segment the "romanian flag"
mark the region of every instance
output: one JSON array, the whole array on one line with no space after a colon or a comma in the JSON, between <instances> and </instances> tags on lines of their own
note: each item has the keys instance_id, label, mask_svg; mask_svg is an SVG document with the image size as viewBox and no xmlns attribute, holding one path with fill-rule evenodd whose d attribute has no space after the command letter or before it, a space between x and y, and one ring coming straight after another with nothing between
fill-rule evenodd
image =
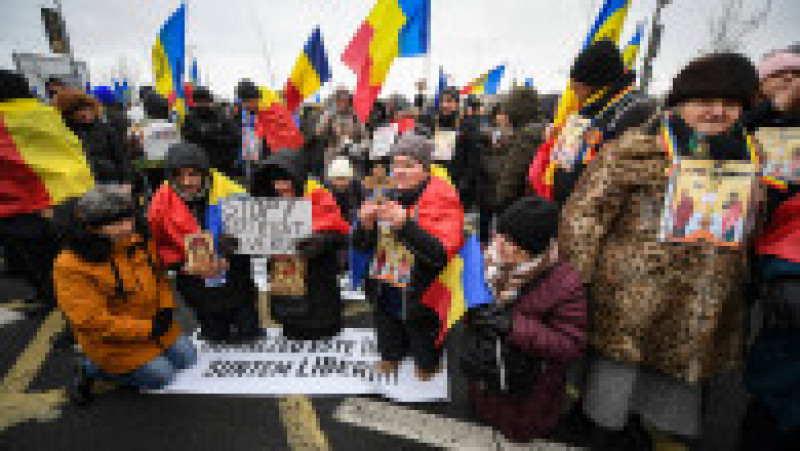
<instances>
[{"instance_id":1,"label":"romanian flag","mask_svg":"<svg viewBox=\"0 0 800 451\"><path fill-rule=\"evenodd\" d=\"M182 4L167 20L163 25L152 48L152 60L156 92L168 100L171 108L181 118L185 115L184 74L185 46L185 5Z\"/></svg>"},{"instance_id":2,"label":"romanian flag","mask_svg":"<svg viewBox=\"0 0 800 451\"><path fill-rule=\"evenodd\" d=\"M291 114L277 94L269 88L259 87L261 94L261 98L259 102L259 110L256 125L256 135L265 139L271 150L275 151L286 148L295 149L299 149L303 146L304 140Z\"/></svg>"},{"instance_id":3,"label":"romanian flag","mask_svg":"<svg viewBox=\"0 0 800 451\"><path fill-rule=\"evenodd\" d=\"M200 233L202 228L183 200L174 191L168 181L164 183L155 194L148 209L148 220L158 251L161 261L168 265L183 261L185 253L184 236ZM216 245L217 240L223 229L220 200L227 197L247 194L244 188L213 169L211 173L212 180L206 210L204 229L212 233Z\"/></svg>"},{"instance_id":4,"label":"romanian flag","mask_svg":"<svg viewBox=\"0 0 800 451\"><path fill-rule=\"evenodd\" d=\"M304 198L311 200L312 210L312 230L314 233L319 232L336 232L342 234L347 234L350 229L350 225L343 217L341 210L332 193L325 188L324 185L314 178L309 178L304 187Z\"/></svg>"},{"instance_id":5,"label":"romanian flag","mask_svg":"<svg viewBox=\"0 0 800 451\"><path fill-rule=\"evenodd\" d=\"M529 181L535 192L541 197L552 198L553 177L556 169L555 164L551 161L550 154L555 145L558 133L566 122L568 117L578 111L580 107L569 82L560 99L553 124L554 133L539 149L529 169ZM631 0L605 0L603 5L594 23L583 44L583 50L594 42L605 39L609 39L618 43Z\"/></svg>"},{"instance_id":6,"label":"romanian flag","mask_svg":"<svg viewBox=\"0 0 800 451\"><path fill-rule=\"evenodd\" d=\"M350 42L342 55L342 61L357 75L357 86L354 98L355 111L361 121L366 123L373 104L380 92L393 62L396 57L409 57L427 53L428 49L430 22L430 0L377 0L375 5Z\"/></svg>"},{"instance_id":7,"label":"romanian flag","mask_svg":"<svg viewBox=\"0 0 800 451\"><path fill-rule=\"evenodd\" d=\"M60 112L34 99L19 99L0 103L0 217L31 213L57 205L67 198L81 195L93 187L94 181L80 141L64 124Z\"/></svg>"},{"instance_id":8,"label":"romanian flag","mask_svg":"<svg viewBox=\"0 0 800 451\"><path fill-rule=\"evenodd\" d=\"M319 27L316 27L296 62L290 77L284 88L284 97L287 109L293 113L304 99L316 93L324 83L331 79L331 71Z\"/></svg>"},{"instance_id":9,"label":"romanian flag","mask_svg":"<svg viewBox=\"0 0 800 451\"><path fill-rule=\"evenodd\" d=\"M497 94L500 84L505 72L505 65L499 65L467 85L460 91L462 95L479 94Z\"/></svg>"},{"instance_id":10,"label":"romanian flag","mask_svg":"<svg viewBox=\"0 0 800 451\"><path fill-rule=\"evenodd\" d=\"M637 25L635 33L623 51L623 60L626 67L630 70L634 70L636 61L641 45L641 41L644 33L645 21L640 21Z\"/></svg>"}]
</instances>

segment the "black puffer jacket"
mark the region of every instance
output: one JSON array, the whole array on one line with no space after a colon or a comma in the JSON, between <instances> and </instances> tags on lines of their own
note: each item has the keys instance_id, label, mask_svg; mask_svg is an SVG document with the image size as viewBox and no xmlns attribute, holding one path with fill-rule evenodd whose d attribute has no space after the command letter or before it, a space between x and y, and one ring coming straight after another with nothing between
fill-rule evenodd
<instances>
[{"instance_id":1,"label":"black puffer jacket","mask_svg":"<svg viewBox=\"0 0 800 451\"><path fill-rule=\"evenodd\" d=\"M196 144L203 149L209 159L211 166L229 177L235 175L234 164L239 155L241 139L236 124L215 107L191 107L187 115L181 130L183 138L187 142Z\"/></svg>"},{"instance_id":2,"label":"black puffer jacket","mask_svg":"<svg viewBox=\"0 0 800 451\"><path fill-rule=\"evenodd\" d=\"M124 138L117 128L98 120L90 124L85 124L67 121L67 125L83 143L84 151L94 177L97 182L104 183L130 183L133 173L131 163L125 150Z\"/></svg>"},{"instance_id":3,"label":"black puffer jacket","mask_svg":"<svg viewBox=\"0 0 800 451\"><path fill-rule=\"evenodd\" d=\"M306 293L304 297L288 296L270 296L270 305L273 318L282 325L284 335L292 339L324 339L338 334L342 326L342 304L336 271L332 269L337 267L337 251L346 244L346 236L330 232L319 232L302 241L298 248L298 255L306 261ZM251 193L254 197L277 197L272 183L276 180L292 180L296 197L301 197L306 180L306 172L303 153L288 149L273 153L255 173ZM274 268L274 262L272 258L268 267L271 275Z\"/></svg>"}]
</instances>

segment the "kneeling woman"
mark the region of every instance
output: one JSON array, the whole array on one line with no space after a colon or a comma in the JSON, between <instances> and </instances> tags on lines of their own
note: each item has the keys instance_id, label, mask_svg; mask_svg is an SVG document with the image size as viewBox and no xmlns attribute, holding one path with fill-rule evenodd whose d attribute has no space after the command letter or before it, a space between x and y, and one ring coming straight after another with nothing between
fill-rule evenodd
<instances>
[{"instance_id":1,"label":"kneeling woman","mask_svg":"<svg viewBox=\"0 0 800 451\"><path fill-rule=\"evenodd\" d=\"M495 427L511 440L523 442L545 435L557 424L563 403L567 363L582 355L586 341L586 296L579 274L571 265L559 258L555 239L559 212L555 204L536 198L525 198L514 203L498 218L497 232L493 238L488 259L489 282L494 292L494 303L469 310L466 319L466 343L462 366L470 380L469 395L471 407L480 419Z\"/></svg>"},{"instance_id":2,"label":"kneeling woman","mask_svg":"<svg viewBox=\"0 0 800 451\"><path fill-rule=\"evenodd\" d=\"M252 195L256 197L277 198L301 198L311 202L312 218L312 235L296 243L296 255L272 255L268 266L270 278L270 306L272 317L281 324L283 333L287 338L299 340L313 340L329 338L338 334L342 326L342 307L340 291L337 281L337 252L345 246L349 226L343 217L334 197L317 180L304 178L303 155L293 150L282 150L271 155L254 177Z\"/></svg>"},{"instance_id":3,"label":"kneeling woman","mask_svg":"<svg viewBox=\"0 0 800 451\"><path fill-rule=\"evenodd\" d=\"M154 246L135 231L133 203L129 197L102 186L89 191L76 201L71 216L73 224L66 232L65 247L54 263L54 281L59 305L69 321L77 342L88 359L82 367L82 375L89 373L101 378L126 382L136 387L147 389L158 389L171 382L177 372L194 364L196 360L196 351L190 340L181 334L181 329L173 318L174 302L170 284L158 263ZM86 401L91 389L85 376L77 386L78 401Z\"/></svg>"}]
</instances>

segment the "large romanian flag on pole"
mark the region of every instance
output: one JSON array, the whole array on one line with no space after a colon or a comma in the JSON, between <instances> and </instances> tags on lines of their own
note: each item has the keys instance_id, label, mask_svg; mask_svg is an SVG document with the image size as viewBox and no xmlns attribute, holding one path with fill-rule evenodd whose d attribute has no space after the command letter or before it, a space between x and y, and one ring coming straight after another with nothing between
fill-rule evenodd
<instances>
[{"instance_id":1,"label":"large romanian flag on pole","mask_svg":"<svg viewBox=\"0 0 800 451\"><path fill-rule=\"evenodd\" d=\"M505 73L505 65L500 65L487 72L475 80L464 87L460 91L462 95L495 94L498 92L500 83Z\"/></svg>"},{"instance_id":2,"label":"large romanian flag on pole","mask_svg":"<svg viewBox=\"0 0 800 451\"><path fill-rule=\"evenodd\" d=\"M36 212L58 204L67 198L81 195L95 184L80 141L64 124L60 113L34 99L19 99L0 103L0 217Z\"/></svg>"},{"instance_id":3,"label":"large romanian flag on pole","mask_svg":"<svg viewBox=\"0 0 800 451\"><path fill-rule=\"evenodd\" d=\"M172 111L180 118L184 117L186 107L185 103L184 82L185 58L185 4L182 4L167 20L162 26L160 31L152 48L152 63L154 72L155 88L157 93L168 99Z\"/></svg>"},{"instance_id":4,"label":"large romanian flag on pole","mask_svg":"<svg viewBox=\"0 0 800 451\"><path fill-rule=\"evenodd\" d=\"M284 97L287 109L291 112L295 111L302 101L318 92L321 86L331 79L331 71L319 27L316 27L305 45L303 50L295 63L293 70L284 88Z\"/></svg>"},{"instance_id":5,"label":"large romanian flag on pole","mask_svg":"<svg viewBox=\"0 0 800 451\"><path fill-rule=\"evenodd\" d=\"M373 104L380 92L395 58L418 56L428 52L430 35L430 0L377 0L375 5L350 42L342 55L342 61L357 75L357 86L354 98L355 111L361 121L366 123Z\"/></svg>"}]
</instances>

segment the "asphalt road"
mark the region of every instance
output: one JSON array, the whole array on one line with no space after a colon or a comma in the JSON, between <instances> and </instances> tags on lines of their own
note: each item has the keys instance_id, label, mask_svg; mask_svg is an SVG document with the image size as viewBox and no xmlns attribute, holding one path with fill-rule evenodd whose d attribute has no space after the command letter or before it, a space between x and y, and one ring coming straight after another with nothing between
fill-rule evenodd
<instances>
[{"instance_id":1,"label":"asphalt road","mask_svg":"<svg viewBox=\"0 0 800 451\"><path fill-rule=\"evenodd\" d=\"M450 374L450 402L400 405L373 396L353 397L243 397L204 395L152 395L105 387L89 408L78 408L65 401L63 389L70 374L72 350L52 349L51 340L64 325L59 315L31 320L18 313L24 309L14 301L23 298L30 292L20 281L0 275L0 362L3 379L0 389L0 451L29 451L66 450L86 451L169 450L173 451L236 450L293 450L302 449L357 450L419 450L447 448L464 449L568 449L562 444L542 442L523 447L513 446L489 429L471 421L468 413L464 380L453 370ZM732 450L745 400L743 388L735 375L714 383L709 391L709 405L704 450ZM370 327L370 317L366 304L350 303L347 308L347 327ZM450 344L458 346L457 331Z\"/></svg>"}]
</instances>

